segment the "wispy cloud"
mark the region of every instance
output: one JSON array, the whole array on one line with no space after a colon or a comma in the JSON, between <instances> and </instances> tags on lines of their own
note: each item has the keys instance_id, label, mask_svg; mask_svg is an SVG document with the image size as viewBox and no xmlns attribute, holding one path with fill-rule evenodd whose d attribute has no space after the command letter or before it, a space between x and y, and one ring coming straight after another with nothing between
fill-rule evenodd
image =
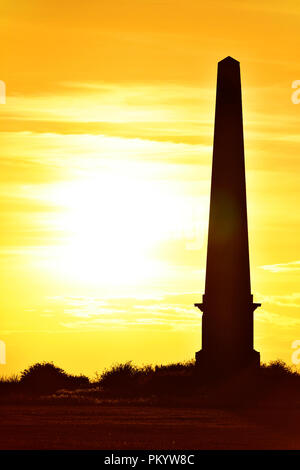
<instances>
[{"instance_id":1,"label":"wispy cloud","mask_svg":"<svg viewBox=\"0 0 300 470\"><path fill-rule=\"evenodd\" d=\"M291 294L285 295L267 295L257 294L257 296L262 302L263 303L268 303L281 306L288 307L292 307L299 308L300 306L300 293L296 292Z\"/></svg>"},{"instance_id":2,"label":"wispy cloud","mask_svg":"<svg viewBox=\"0 0 300 470\"><path fill-rule=\"evenodd\" d=\"M177 293L173 299L173 303L170 302L172 295L160 298L146 298L142 299L130 298L113 298L104 300L95 298L74 297L64 298L53 298L51 302L57 314L57 319L62 327L78 330L84 328L85 330L125 328L147 328L176 330L196 327L201 325L201 316L191 301L191 308L186 307L185 303L188 297L193 297L193 294L188 294L184 295L178 299Z\"/></svg>"},{"instance_id":3,"label":"wispy cloud","mask_svg":"<svg viewBox=\"0 0 300 470\"><path fill-rule=\"evenodd\" d=\"M300 261L291 261L293 262L284 263L269 265L264 265L260 267L262 269L273 272L283 272L296 271L300 271Z\"/></svg>"},{"instance_id":4,"label":"wispy cloud","mask_svg":"<svg viewBox=\"0 0 300 470\"><path fill-rule=\"evenodd\" d=\"M271 324L274 326L279 326L285 328L300 326L300 318L295 318L271 312L264 310L259 311L255 314L255 318L258 322Z\"/></svg>"}]
</instances>

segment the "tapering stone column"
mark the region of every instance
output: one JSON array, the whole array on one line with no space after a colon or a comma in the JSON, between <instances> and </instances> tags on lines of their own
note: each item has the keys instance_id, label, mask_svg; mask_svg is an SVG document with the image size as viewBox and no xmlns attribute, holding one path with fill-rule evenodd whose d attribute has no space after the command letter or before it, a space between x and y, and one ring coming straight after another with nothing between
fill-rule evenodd
<instances>
[{"instance_id":1,"label":"tapering stone column","mask_svg":"<svg viewBox=\"0 0 300 470\"><path fill-rule=\"evenodd\" d=\"M228 56L218 64L217 92L216 100L214 139L208 239L205 293L202 304L194 304L203 312L202 327L202 350L196 353L196 364L202 369L232 371L252 365L259 365L261 355L253 349L253 312L260 304L253 303L253 298L251 294L248 239L244 152L241 87L239 62Z\"/></svg>"}]
</instances>

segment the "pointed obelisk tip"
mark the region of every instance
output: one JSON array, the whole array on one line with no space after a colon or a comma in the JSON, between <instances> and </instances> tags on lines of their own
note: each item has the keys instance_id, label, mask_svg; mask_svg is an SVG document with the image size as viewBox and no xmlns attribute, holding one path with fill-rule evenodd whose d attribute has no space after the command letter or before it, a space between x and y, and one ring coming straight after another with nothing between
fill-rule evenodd
<instances>
[{"instance_id":1,"label":"pointed obelisk tip","mask_svg":"<svg viewBox=\"0 0 300 470\"><path fill-rule=\"evenodd\" d=\"M219 65L224 65L222 64L227 65L225 64L239 65L240 62L230 56L227 56L227 57L223 59L220 62L219 60Z\"/></svg>"},{"instance_id":2,"label":"pointed obelisk tip","mask_svg":"<svg viewBox=\"0 0 300 470\"><path fill-rule=\"evenodd\" d=\"M224 62L229 62L238 63L240 62L230 56L225 57L227 58L222 59L219 63Z\"/></svg>"},{"instance_id":3,"label":"pointed obelisk tip","mask_svg":"<svg viewBox=\"0 0 300 470\"><path fill-rule=\"evenodd\" d=\"M229 57L225 57L225 59L221 60L218 63L218 69L222 74L226 72L225 71L234 73L238 72L239 73L240 68L240 64L238 60L233 59L232 57L228 56Z\"/></svg>"}]
</instances>

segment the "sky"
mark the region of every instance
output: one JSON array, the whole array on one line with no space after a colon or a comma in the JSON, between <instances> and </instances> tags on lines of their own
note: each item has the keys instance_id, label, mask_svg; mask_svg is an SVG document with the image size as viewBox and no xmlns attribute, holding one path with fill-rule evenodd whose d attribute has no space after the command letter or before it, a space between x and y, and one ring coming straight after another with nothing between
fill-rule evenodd
<instances>
[{"instance_id":1,"label":"sky","mask_svg":"<svg viewBox=\"0 0 300 470\"><path fill-rule=\"evenodd\" d=\"M131 360L137 364L158 364L192 359L201 346L201 313L192 304L201 301L204 288L217 62L230 55L241 62L251 271L254 301L263 303L255 312L255 345L264 363L280 358L291 364L293 342L300 339L300 268L299 235L300 105L292 101L292 82L300 80L299 49L300 6L298 1L265 0L261 1L135 0L70 1L0 0L1 79L6 84L6 100L0 107L0 339L6 346L6 364L0 364L0 375L13 374L38 361L52 361L69 372L93 375L114 363Z\"/></svg>"}]
</instances>

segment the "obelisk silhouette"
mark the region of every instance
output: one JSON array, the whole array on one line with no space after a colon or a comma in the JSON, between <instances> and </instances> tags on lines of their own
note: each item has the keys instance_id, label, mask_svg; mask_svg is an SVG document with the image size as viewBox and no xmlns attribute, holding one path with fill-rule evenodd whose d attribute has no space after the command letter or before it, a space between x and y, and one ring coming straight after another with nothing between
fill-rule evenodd
<instances>
[{"instance_id":1,"label":"obelisk silhouette","mask_svg":"<svg viewBox=\"0 0 300 470\"><path fill-rule=\"evenodd\" d=\"M260 304L254 303L251 293L250 278L245 172L240 67L239 62L229 56L218 63L218 69L212 171L208 238L205 291L202 304L194 304L203 312L202 325L202 349L196 353L196 364L203 370L209 371L213 374L218 372L231 372L254 365L259 365L260 359L259 353L253 349L253 312Z\"/></svg>"}]
</instances>

